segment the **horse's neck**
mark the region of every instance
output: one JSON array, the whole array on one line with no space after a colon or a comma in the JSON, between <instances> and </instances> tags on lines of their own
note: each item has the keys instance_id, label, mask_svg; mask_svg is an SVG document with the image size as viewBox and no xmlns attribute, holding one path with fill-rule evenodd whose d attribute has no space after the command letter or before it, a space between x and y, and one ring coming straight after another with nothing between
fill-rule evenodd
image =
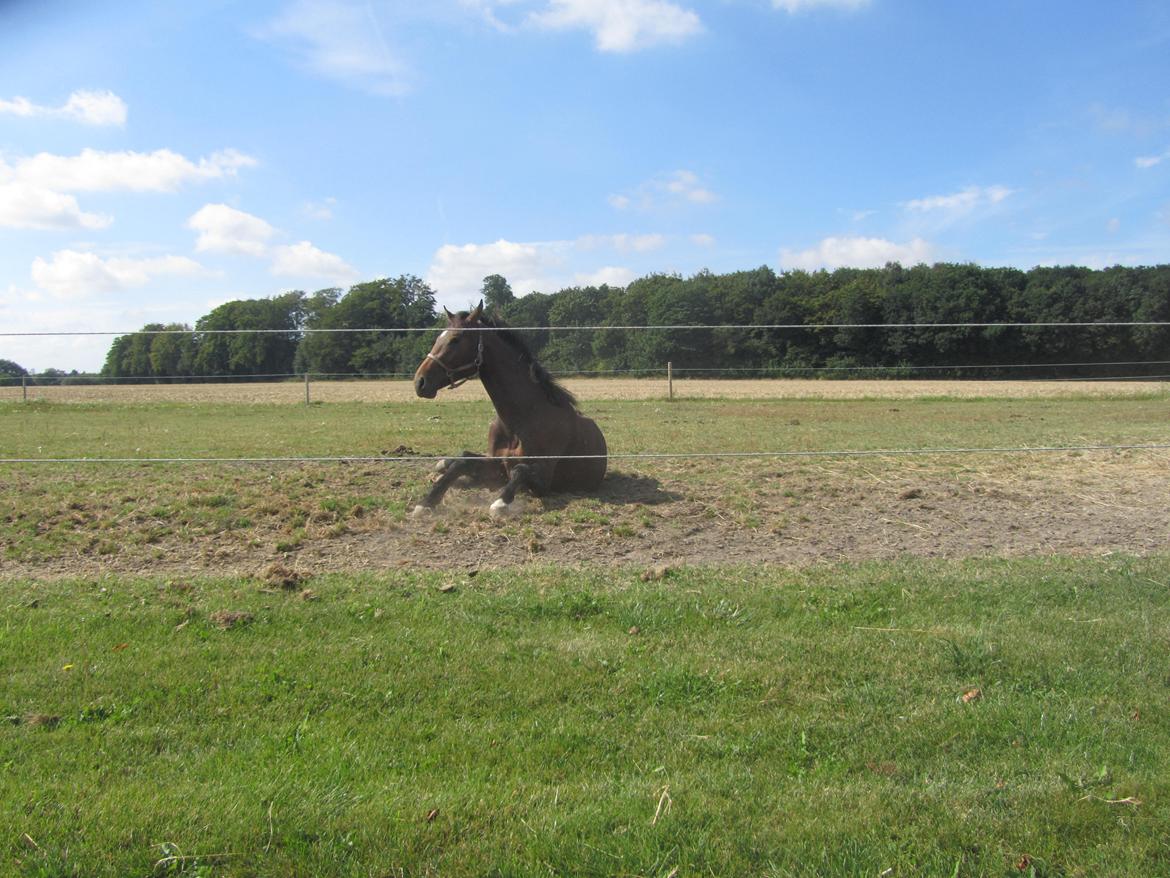
<instances>
[{"instance_id":1,"label":"horse's neck","mask_svg":"<svg viewBox=\"0 0 1170 878\"><path fill-rule=\"evenodd\" d=\"M493 404L497 414L506 426L514 433L521 432L532 417L533 413L542 403L547 404L543 390L531 377L530 364L522 362L507 344L497 339L492 339L489 351L485 351L486 356L480 374L481 381Z\"/></svg>"}]
</instances>

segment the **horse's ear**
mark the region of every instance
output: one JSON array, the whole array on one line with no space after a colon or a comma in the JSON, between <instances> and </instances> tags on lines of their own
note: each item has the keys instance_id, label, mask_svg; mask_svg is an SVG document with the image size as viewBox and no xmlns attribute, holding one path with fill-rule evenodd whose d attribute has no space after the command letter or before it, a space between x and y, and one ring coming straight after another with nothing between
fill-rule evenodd
<instances>
[{"instance_id":1,"label":"horse's ear","mask_svg":"<svg viewBox=\"0 0 1170 878\"><path fill-rule=\"evenodd\" d=\"M483 300L481 299L479 303L471 313L467 319L471 322L479 321L483 314Z\"/></svg>"},{"instance_id":2,"label":"horse's ear","mask_svg":"<svg viewBox=\"0 0 1170 878\"><path fill-rule=\"evenodd\" d=\"M455 315L451 312L443 305L443 310L448 320L453 319Z\"/></svg>"}]
</instances>

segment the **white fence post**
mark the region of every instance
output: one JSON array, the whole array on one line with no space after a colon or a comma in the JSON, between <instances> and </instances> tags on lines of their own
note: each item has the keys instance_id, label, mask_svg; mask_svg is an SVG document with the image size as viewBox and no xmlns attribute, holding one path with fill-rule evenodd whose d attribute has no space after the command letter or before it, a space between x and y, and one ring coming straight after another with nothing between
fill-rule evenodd
<instances>
[{"instance_id":1,"label":"white fence post","mask_svg":"<svg viewBox=\"0 0 1170 878\"><path fill-rule=\"evenodd\" d=\"M311 404L310 397L310 375L307 371L304 375L305 403L307 407Z\"/></svg>"},{"instance_id":2,"label":"white fence post","mask_svg":"<svg viewBox=\"0 0 1170 878\"><path fill-rule=\"evenodd\" d=\"M671 361L668 361L667 367L668 387L668 399L673 401L673 365Z\"/></svg>"}]
</instances>

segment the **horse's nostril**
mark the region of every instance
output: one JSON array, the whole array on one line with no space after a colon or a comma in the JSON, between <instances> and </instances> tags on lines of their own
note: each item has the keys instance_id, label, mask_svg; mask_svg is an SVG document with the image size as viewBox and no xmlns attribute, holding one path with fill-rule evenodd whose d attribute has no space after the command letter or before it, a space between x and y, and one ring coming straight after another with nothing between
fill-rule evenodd
<instances>
[{"instance_id":1,"label":"horse's nostril","mask_svg":"<svg viewBox=\"0 0 1170 878\"><path fill-rule=\"evenodd\" d=\"M426 377L421 375L417 377L415 384L416 384L416 390L420 392L426 388Z\"/></svg>"}]
</instances>

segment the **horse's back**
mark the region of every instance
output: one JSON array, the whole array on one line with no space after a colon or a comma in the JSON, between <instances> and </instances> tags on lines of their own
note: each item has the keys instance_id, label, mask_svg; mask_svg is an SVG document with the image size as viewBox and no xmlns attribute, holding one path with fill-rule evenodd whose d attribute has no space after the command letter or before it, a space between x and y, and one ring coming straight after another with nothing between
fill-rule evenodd
<instances>
[{"instance_id":1,"label":"horse's back","mask_svg":"<svg viewBox=\"0 0 1170 878\"><path fill-rule=\"evenodd\" d=\"M566 450L566 454L577 459L562 460L558 463L554 478L554 491L594 491L601 483L607 471L607 446L603 433L593 420L577 413L573 442Z\"/></svg>"}]
</instances>

